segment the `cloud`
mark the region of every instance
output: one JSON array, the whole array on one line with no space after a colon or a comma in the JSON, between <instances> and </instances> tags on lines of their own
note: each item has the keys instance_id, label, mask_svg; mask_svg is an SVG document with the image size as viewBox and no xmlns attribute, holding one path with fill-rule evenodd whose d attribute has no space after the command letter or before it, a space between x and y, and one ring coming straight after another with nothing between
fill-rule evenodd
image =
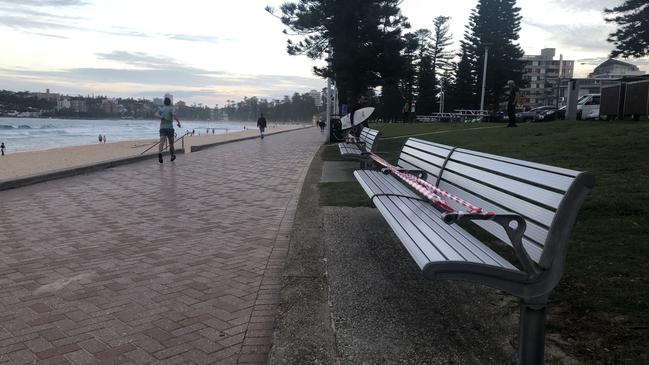
<instances>
[{"instance_id":1,"label":"cloud","mask_svg":"<svg viewBox=\"0 0 649 365\"><path fill-rule=\"evenodd\" d=\"M615 1L609 0L581 0L577 1L571 0L551 0L548 2L556 4L557 7L562 8L566 8L580 10L594 10L602 12L605 8L609 8L613 7L617 5Z\"/></svg>"},{"instance_id":2,"label":"cloud","mask_svg":"<svg viewBox=\"0 0 649 365\"><path fill-rule=\"evenodd\" d=\"M177 34L165 34L164 36L169 39L185 41L196 42L216 43L225 40L230 40L217 37L211 36L199 35Z\"/></svg>"},{"instance_id":3,"label":"cloud","mask_svg":"<svg viewBox=\"0 0 649 365\"><path fill-rule=\"evenodd\" d=\"M17 16L0 14L0 25L18 30L26 31L34 29L39 30L76 30L80 28L63 23L44 19L39 19L26 16Z\"/></svg>"},{"instance_id":4,"label":"cloud","mask_svg":"<svg viewBox=\"0 0 649 365\"><path fill-rule=\"evenodd\" d=\"M174 67L181 66L178 62L171 58L164 56L158 56L152 55L142 52L113 51L109 53L95 53L101 59L120 62L128 65L140 67L155 68Z\"/></svg>"},{"instance_id":5,"label":"cloud","mask_svg":"<svg viewBox=\"0 0 649 365\"><path fill-rule=\"evenodd\" d=\"M587 58L579 59L574 62L576 62L583 65L589 65L596 66L604 62L610 58L606 57L595 57L593 58Z\"/></svg>"},{"instance_id":6,"label":"cloud","mask_svg":"<svg viewBox=\"0 0 649 365\"><path fill-rule=\"evenodd\" d=\"M168 90L172 88L200 94L208 92L211 96L218 92L231 95L233 90L253 90L256 95L281 95L322 88L322 81L315 78L285 75L269 75L237 74L214 70L210 70L184 65L172 58L139 52L114 51L109 53L97 53L98 58L123 64L124 68L74 68L59 70L30 70L14 68L0 68L0 79L4 78L10 80L22 79L28 81L40 80L43 84L92 85L96 89L100 85L136 85L159 90ZM92 92L104 92L99 89ZM205 90L215 90L210 92Z\"/></svg>"},{"instance_id":7,"label":"cloud","mask_svg":"<svg viewBox=\"0 0 649 365\"><path fill-rule=\"evenodd\" d=\"M64 7L82 6L88 4L86 1L74 0L61 0L39 1L33 0L21 1L18 5L14 4L14 0L0 0L0 25L29 34L43 35L61 38L69 38L61 35L45 34L38 32L43 30L56 31L67 31L90 32L126 37L153 38L161 38L180 41L214 43L232 40L227 38L221 38L210 35L205 35L174 33L150 33L122 27L113 27L106 29L93 29L91 25L84 25L81 17L65 15L51 11L45 12L38 9L48 6L59 8Z\"/></svg>"},{"instance_id":8,"label":"cloud","mask_svg":"<svg viewBox=\"0 0 649 365\"><path fill-rule=\"evenodd\" d=\"M568 25L558 24L549 24L536 22L528 19L524 19L523 24L537 28L547 33L552 41L562 48L569 48L589 52L608 53L612 49L612 45L606 41L608 35L612 30L611 26L601 25L575 24Z\"/></svg>"},{"instance_id":9,"label":"cloud","mask_svg":"<svg viewBox=\"0 0 649 365\"><path fill-rule=\"evenodd\" d=\"M25 32L25 33L39 36L55 38L60 39L69 39L69 37L53 34L44 33L36 32Z\"/></svg>"},{"instance_id":10,"label":"cloud","mask_svg":"<svg viewBox=\"0 0 649 365\"><path fill-rule=\"evenodd\" d=\"M47 7L70 7L83 6L89 3L87 0L20 0L17 4L16 0L0 0L0 5L5 4L10 5L13 7L18 6Z\"/></svg>"}]
</instances>

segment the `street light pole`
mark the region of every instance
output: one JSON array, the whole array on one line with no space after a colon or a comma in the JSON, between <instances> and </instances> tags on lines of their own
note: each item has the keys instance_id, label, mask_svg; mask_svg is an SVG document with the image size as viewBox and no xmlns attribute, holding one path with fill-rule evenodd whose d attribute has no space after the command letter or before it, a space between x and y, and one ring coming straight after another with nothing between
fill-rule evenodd
<instances>
[{"instance_id":1,"label":"street light pole","mask_svg":"<svg viewBox=\"0 0 649 365\"><path fill-rule=\"evenodd\" d=\"M331 104L331 77L327 78L326 101L326 114L325 118L326 118L327 131L326 142L329 143L331 142L331 119L332 115ZM329 47L328 54L328 58L331 59L332 51ZM328 60L328 67L330 64Z\"/></svg>"},{"instance_id":2,"label":"street light pole","mask_svg":"<svg viewBox=\"0 0 649 365\"><path fill-rule=\"evenodd\" d=\"M488 58L488 52L489 46L492 44L488 43L483 43L483 44L485 48L484 61L483 70L482 85L481 102L480 107L480 111L483 111L484 109L485 87L486 89L486 77Z\"/></svg>"}]
</instances>

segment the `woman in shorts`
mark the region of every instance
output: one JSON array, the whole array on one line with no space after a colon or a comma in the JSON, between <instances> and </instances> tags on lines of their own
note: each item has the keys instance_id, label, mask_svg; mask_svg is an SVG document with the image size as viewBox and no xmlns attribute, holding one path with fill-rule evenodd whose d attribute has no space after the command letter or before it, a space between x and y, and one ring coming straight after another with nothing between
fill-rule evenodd
<instances>
[{"instance_id":1,"label":"woman in shorts","mask_svg":"<svg viewBox=\"0 0 649 365\"><path fill-rule=\"evenodd\" d=\"M160 128L160 138L158 159L160 163L163 163L162 152L164 147L165 139L168 139L171 157L171 162L176 159L174 147L174 133L173 120L176 120L178 128L182 127L173 108L171 105L171 100L169 97L165 97L163 106L155 113L155 117L161 119Z\"/></svg>"}]
</instances>

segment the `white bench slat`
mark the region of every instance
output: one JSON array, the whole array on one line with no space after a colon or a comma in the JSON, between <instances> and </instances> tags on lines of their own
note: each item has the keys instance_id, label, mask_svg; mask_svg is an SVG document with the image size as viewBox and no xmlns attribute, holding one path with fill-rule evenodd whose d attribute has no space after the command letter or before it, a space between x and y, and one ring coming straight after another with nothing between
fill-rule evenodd
<instances>
[{"instance_id":1,"label":"white bench slat","mask_svg":"<svg viewBox=\"0 0 649 365\"><path fill-rule=\"evenodd\" d=\"M362 155L363 152L357 145L348 143L339 143L339 148L341 155L345 156L348 155L354 156L358 156Z\"/></svg>"},{"instance_id":2,"label":"white bench slat","mask_svg":"<svg viewBox=\"0 0 649 365\"><path fill-rule=\"evenodd\" d=\"M470 176L474 179L510 192L519 196L527 198L551 207L556 209L559 205L563 198L563 195L550 190L548 190L522 182L473 167L469 165L461 164L451 159L446 165L446 169L463 175Z\"/></svg>"},{"instance_id":3,"label":"white bench slat","mask_svg":"<svg viewBox=\"0 0 649 365\"><path fill-rule=\"evenodd\" d=\"M419 164L434 165L438 167L442 166L445 160L446 156L441 156L430 154L426 152L415 149L409 146L405 146L402 151L400 155L399 159L412 164L416 166Z\"/></svg>"},{"instance_id":4,"label":"white bench slat","mask_svg":"<svg viewBox=\"0 0 649 365\"><path fill-rule=\"evenodd\" d=\"M462 193L456 195L461 197L470 196L467 195L483 197L503 207L498 209L498 211L508 211L513 212L540 223L548 227L550 226L554 217L554 211L552 211L519 198L475 181L456 174L449 170L445 170L442 174L442 180L447 184L455 185L461 187Z\"/></svg>"},{"instance_id":5,"label":"white bench slat","mask_svg":"<svg viewBox=\"0 0 649 365\"><path fill-rule=\"evenodd\" d=\"M503 156L490 154L477 151L470 150L458 148L456 152L466 153L487 158L494 159L505 162L512 163L536 169L563 175L569 176L574 178L580 174L580 172L573 170L534 162L511 158Z\"/></svg>"},{"instance_id":6,"label":"white bench slat","mask_svg":"<svg viewBox=\"0 0 649 365\"><path fill-rule=\"evenodd\" d=\"M562 175L542 170L532 167L528 167L506 161L473 155L462 151L456 150L451 157L451 160L458 163L470 164L484 169L493 171L526 181L532 182L565 192L573 182L574 177ZM507 159L509 160L518 161L520 160Z\"/></svg>"},{"instance_id":7,"label":"white bench slat","mask_svg":"<svg viewBox=\"0 0 649 365\"><path fill-rule=\"evenodd\" d=\"M453 147L445 145L414 138L409 138L406 142L405 146L407 146L429 152L429 153L445 157L449 154Z\"/></svg>"}]
</instances>

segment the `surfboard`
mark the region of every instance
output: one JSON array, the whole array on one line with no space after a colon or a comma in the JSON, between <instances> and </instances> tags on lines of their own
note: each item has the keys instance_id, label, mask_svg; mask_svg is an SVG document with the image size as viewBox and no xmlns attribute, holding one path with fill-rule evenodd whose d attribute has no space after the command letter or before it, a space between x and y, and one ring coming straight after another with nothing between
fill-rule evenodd
<instances>
[{"instance_id":1,"label":"surfboard","mask_svg":"<svg viewBox=\"0 0 649 365\"><path fill-rule=\"evenodd\" d=\"M376 109L373 107L367 107L356 110L354 113L354 125L358 125L368 119L374 111ZM342 128L343 130L348 129L352 127L351 122L351 113L341 118Z\"/></svg>"}]
</instances>

